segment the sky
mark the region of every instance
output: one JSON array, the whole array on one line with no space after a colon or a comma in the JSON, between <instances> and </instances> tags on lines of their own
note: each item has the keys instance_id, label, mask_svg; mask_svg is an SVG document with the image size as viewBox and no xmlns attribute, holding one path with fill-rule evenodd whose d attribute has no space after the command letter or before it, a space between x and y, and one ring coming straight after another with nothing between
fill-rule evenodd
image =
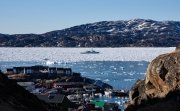
<instances>
[{"instance_id":1,"label":"sky","mask_svg":"<svg viewBox=\"0 0 180 111\"><path fill-rule=\"evenodd\" d=\"M128 20L137 18L159 20L157 21L167 20L180 21L180 0L0 0L0 33L7 34L17 34L34 33L39 34L55 30L59 30L82 24L104 21Z\"/></svg>"}]
</instances>

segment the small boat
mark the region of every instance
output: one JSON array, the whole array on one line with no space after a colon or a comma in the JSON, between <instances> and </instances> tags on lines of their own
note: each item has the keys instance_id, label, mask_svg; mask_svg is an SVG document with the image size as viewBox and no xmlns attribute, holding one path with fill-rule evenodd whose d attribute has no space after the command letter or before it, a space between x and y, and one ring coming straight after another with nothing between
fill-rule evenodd
<instances>
[{"instance_id":1,"label":"small boat","mask_svg":"<svg viewBox=\"0 0 180 111\"><path fill-rule=\"evenodd\" d=\"M81 54L98 54L100 53L92 49L84 52L81 52Z\"/></svg>"}]
</instances>

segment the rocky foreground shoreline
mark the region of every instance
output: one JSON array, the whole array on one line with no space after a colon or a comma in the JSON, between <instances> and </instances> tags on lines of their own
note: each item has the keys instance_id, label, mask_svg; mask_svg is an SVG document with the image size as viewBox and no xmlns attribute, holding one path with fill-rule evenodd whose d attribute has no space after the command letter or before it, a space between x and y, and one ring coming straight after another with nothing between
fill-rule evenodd
<instances>
[{"instance_id":1,"label":"rocky foreground shoreline","mask_svg":"<svg viewBox=\"0 0 180 111\"><path fill-rule=\"evenodd\" d=\"M125 111L180 111L180 49L178 46L175 51L171 53L161 55L154 59L149 65L147 70L145 79L137 81L131 90L129 94L129 101L126 105L126 107Z\"/></svg>"}]
</instances>

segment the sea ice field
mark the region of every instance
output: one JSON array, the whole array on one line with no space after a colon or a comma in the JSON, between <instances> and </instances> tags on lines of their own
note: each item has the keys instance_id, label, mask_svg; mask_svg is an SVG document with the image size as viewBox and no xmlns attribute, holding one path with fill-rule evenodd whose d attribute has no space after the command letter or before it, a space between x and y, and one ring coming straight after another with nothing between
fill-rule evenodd
<instances>
[{"instance_id":1,"label":"sea ice field","mask_svg":"<svg viewBox=\"0 0 180 111\"><path fill-rule=\"evenodd\" d=\"M91 50L91 48L25 48L2 48L4 47L0 48L0 61L41 61L46 58L47 58L53 61L60 62L71 62L90 61L150 61L154 58L160 54L161 54L173 51L175 49L174 47L164 48L131 48L127 47L123 48L93 48L94 50L99 52L99 54L81 54L81 52L84 52L88 50Z\"/></svg>"}]
</instances>

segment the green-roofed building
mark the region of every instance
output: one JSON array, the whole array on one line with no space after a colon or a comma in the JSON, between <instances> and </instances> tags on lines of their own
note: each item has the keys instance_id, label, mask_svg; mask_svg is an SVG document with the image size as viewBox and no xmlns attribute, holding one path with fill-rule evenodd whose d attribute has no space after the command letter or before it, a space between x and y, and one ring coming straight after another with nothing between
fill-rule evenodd
<instances>
[{"instance_id":1,"label":"green-roofed building","mask_svg":"<svg viewBox=\"0 0 180 111\"><path fill-rule=\"evenodd\" d=\"M105 104L105 102L103 101L95 100L91 100L90 102L91 104L95 104L95 106L100 108L104 108Z\"/></svg>"}]
</instances>

